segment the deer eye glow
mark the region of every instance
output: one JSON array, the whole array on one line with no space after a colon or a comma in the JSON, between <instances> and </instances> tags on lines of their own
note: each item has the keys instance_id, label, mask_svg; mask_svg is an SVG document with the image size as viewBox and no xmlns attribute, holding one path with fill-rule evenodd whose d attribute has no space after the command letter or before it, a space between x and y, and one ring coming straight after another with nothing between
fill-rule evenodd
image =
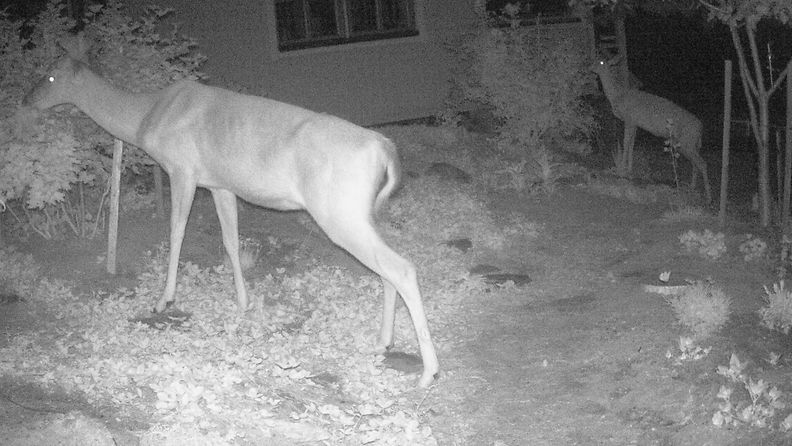
<instances>
[{"instance_id":1,"label":"deer eye glow","mask_svg":"<svg viewBox=\"0 0 792 446\"><path fill-rule=\"evenodd\" d=\"M53 83L55 80L54 76L49 76L48 78L48 82Z\"/></svg>"}]
</instances>

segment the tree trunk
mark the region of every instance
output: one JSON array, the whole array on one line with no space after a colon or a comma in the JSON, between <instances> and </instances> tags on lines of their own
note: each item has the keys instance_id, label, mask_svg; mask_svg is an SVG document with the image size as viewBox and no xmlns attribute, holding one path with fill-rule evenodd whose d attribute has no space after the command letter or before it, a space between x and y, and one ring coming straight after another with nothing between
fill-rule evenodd
<instances>
[{"instance_id":1,"label":"tree trunk","mask_svg":"<svg viewBox=\"0 0 792 446\"><path fill-rule=\"evenodd\" d=\"M769 125L769 117L768 96L761 70L758 65L758 50L755 43L754 30L749 27L745 28L747 32L754 64L754 70L755 76L752 76L745 57L745 52L739 34L739 30L736 24L730 24L730 28L732 39L739 61L739 70L745 96L748 106L751 126L757 146L758 160L758 182L759 214L760 226L767 227L770 223L769 157L768 139Z\"/></svg>"},{"instance_id":2,"label":"tree trunk","mask_svg":"<svg viewBox=\"0 0 792 446\"><path fill-rule=\"evenodd\" d=\"M760 221L761 227L766 227L771 223L770 206L770 186L769 169L770 165L769 158L769 109L767 97L759 97L760 136L761 144L757 149L759 165L758 174L758 186Z\"/></svg>"}]
</instances>

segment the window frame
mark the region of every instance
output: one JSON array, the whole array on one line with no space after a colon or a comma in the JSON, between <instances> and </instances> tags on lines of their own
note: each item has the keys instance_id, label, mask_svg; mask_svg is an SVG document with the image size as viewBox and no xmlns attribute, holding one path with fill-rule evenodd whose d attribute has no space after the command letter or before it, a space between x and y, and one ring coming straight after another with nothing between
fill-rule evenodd
<instances>
[{"instance_id":1,"label":"window frame","mask_svg":"<svg viewBox=\"0 0 792 446\"><path fill-rule=\"evenodd\" d=\"M409 23L407 27L388 30L381 30L353 33L350 29L352 20L349 15L349 0L333 0L337 33L333 35L310 37L281 41L278 19L278 1L274 0L272 14L273 12L274 46L277 53L285 55L306 50L334 47L343 47L347 45L371 42L391 41L395 39L416 38L422 36L420 7L422 0L406 0L408 4ZM305 35L309 33L306 6L309 0L295 0L302 2L303 6L302 10ZM383 16L380 11L381 2L388 0L376 0L376 16L377 28L382 27Z\"/></svg>"}]
</instances>

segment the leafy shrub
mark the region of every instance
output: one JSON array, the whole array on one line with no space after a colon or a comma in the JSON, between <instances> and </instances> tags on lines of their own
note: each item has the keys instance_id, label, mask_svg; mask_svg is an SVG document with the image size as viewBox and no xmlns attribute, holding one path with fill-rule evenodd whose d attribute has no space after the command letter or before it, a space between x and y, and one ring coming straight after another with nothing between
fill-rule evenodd
<instances>
[{"instance_id":1,"label":"leafy shrub","mask_svg":"<svg viewBox=\"0 0 792 446\"><path fill-rule=\"evenodd\" d=\"M563 136L572 139L588 136L595 125L593 110L580 99L590 86L591 76L587 73L588 58L587 51L573 37L554 34L537 27L519 27L519 9L506 7L501 15L488 15L482 11L478 12L479 17L472 30L456 49L460 68L454 82L460 97L451 100L451 108L462 109L469 103L490 105L498 121L502 122L500 137L508 144L532 151L548 144L551 137Z\"/></svg>"},{"instance_id":2,"label":"leafy shrub","mask_svg":"<svg viewBox=\"0 0 792 446\"><path fill-rule=\"evenodd\" d=\"M681 325L689 328L697 339L704 339L718 330L728 321L730 310L730 298L721 290L710 283L702 282L696 282L689 287L681 294L669 297L668 301Z\"/></svg>"},{"instance_id":3,"label":"leafy shrub","mask_svg":"<svg viewBox=\"0 0 792 446\"><path fill-rule=\"evenodd\" d=\"M718 366L717 373L730 379L731 383L741 385L747 392L751 402L734 402L732 398L734 389L729 385L721 385L717 397L722 400L712 418L713 425L720 427L742 423L761 428L769 426L771 419L775 416L776 410L783 409L786 405L779 400L783 393L776 386L770 387L768 383L761 379L755 381L744 372L746 363L739 360L734 352L730 359L729 367ZM785 430L784 425L791 418L787 417L779 426Z\"/></svg>"},{"instance_id":4,"label":"leafy shrub","mask_svg":"<svg viewBox=\"0 0 792 446\"><path fill-rule=\"evenodd\" d=\"M763 297L767 304L758 311L762 319L762 323L769 328L774 329L789 334L792 323L792 292L785 288L785 284L783 280L778 283L774 284L771 290L764 286L765 295Z\"/></svg>"},{"instance_id":5,"label":"leafy shrub","mask_svg":"<svg viewBox=\"0 0 792 446\"><path fill-rule=\"evenodd\" d=\"M763 259L766 255L767 251L767 244L762 239L755 237L751 234L747 234L745 241L740 244L738 248L739 252L743 254L744 260L747 262Z\"/></svg>"},{"instance_id":6,"label":"leafy shrub","mask_svg":"<svg viewBox=\"0 0 792 446\"><path fill-rule=\"evenodd\" d=\"M714 233L711 230L707 229L700 233L692 230L688 230L680 236L680 241L688 251L692 252L694 251L704 257L712 259L719 259L726 251L725 236L722 232Z\"/></svg>"},{"instance_id":7,"label":"leafy shrub","mask_svg":"<svg viewBox=\"0 0 792 446\"><path fill-rule=\"evenodd\" d=\"M69 231L80 237L92 237L98 233L104 208L110 167L111 138L94 123L72 108L56 108L38 122L21 112L8 120L5 125L15 137L8 144L0 145L0 165L4 166L0 181L0 200L10 205L17 222L25 231L37 233L46 238L60 237ZM170 10L148 6L138 20L124 15L122 1L110 0L104 5L92 5L86 14L85 36L90 44L89 61L114 83L133 91L154 90L178 79L202 77L196 69L205 59L192 51L193 40L176 35L166 36L160 33L162 19ZM22 22L10 20L7 15L0 13L0 73L0 112L17 109L23 93L31 89L35 73L42 74L60 51L57 44L74 25L74 21L62 14L67 4L62 0L51 0L39 15L27 24L32 30L29 38L21 38ZM154 162L142 152L131 148L125 151L125 167L138 174Z\"/></svg>"}]
</instances>

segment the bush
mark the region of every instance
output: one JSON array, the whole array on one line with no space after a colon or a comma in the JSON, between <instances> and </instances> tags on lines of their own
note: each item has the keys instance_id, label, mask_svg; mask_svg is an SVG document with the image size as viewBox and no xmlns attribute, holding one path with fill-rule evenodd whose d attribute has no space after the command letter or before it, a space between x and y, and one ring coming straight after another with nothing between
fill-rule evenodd
<instances>
[{"instance_id":1,"label":"bush","mask_svg":"<svg viewBox=\"0 0 792 446\"><path fill-rule=\"evenodd\" d=\"M739 252L743 254L744 261L749 262L764 259L767 253L767 244L762 239L755 237L751 234L747 234L745 241L740 244L738 248Z\"/></svg>"},{"instance_id":2,"label":"bush","mask_svg":"<svg viewBox=\"0 0 792 446\"><path fill-rule=\"evenodd\" d=\"M502 122L501 137L509 144L531 152L549 144L550 139L558 137L573 138L588 137L595 125L593 110L581 100L589 87L591 77L587 70L588 62L587 52L574 37L551 33L539 27L519 27L518 9L506 7L501 15L489 16L480 11L477 23L455 51L460 61L459 73L454 80L459 97L451 100L451 108L458 111L471 103L483 104L491 107L498 121Z\"/></svg>"},{"instance_id":3,"label":"bush","mask_svg":"<svg viewBox=\"0 0 792 446\"><path fill-rule=\"evenodd\" d=\"M688 251L695 252L704 257L712 259L719 259L726 251L725 236L722 232L714 233L711 230L707 229L700 233L690 230L687 231L680 236L680 241Z\"/></svg>"},{"instance_id":4,"label":"bush","mask_svg":"<svg viewBox=\"0 0 792 446\"><path fill-rule=\"evenodd\" d=\"M0 201L8 204L18 224L27 232L34 232L46 238L58 238L69 232L81 237L93 237L101 227L110 168L111 137L85 116L70 107L46 114L42 121L21 112L6 121L7 133L14 135L7 144L0 145L0 165L4 166L0 180ZM165 36L160 34L161 20L170 10L148 6L140 19L133 19L123 14L123 3L111 0L104 5L91 5L86 15L85 37L90 44L89 60L102 74L125 89L136 91L153 90L179 79L202 77L197 68L205 59L192 51L194 41L177 35ZM39 15L27 24L33 30L28 38L21 37L22 22L10 20L7 15L0 13L0 100L1 118L8 118L9 111L16 109L24 93L32 88L35 73L43 74L55 56L62 52L57 43L69 35L68 30L74 26L74 21L64 16L65 0L51 0ZM125 167L138 174L154 162L142 152L131 148L125 151Z\"/></svg>"},{"instance_id":5,"label":"bush","mask_svg":"<svg viewBox=\"0 0 792 446\"><path fill-rule=\"evenodd\" d=\"M680 324L690 329L698 340L706 338L721 328L728 320L730 312L730 298L721 290L710 283L702 282L696 282L686 289L682 294L667 298Z\"/></svg>"},{"instance_id":6,"label":"bush","mask_svg":"<svg viewBox=\"0 0 792 446\"><path fill-rule=\"evenodd\" d=\"M778 283L774 284L771 290L764 286L765 296L762 296L768 305L759 310L759 314L762 319L762 323L769 328L774 329L789 334L792 323L792 293L786 288L783 280Z\"/></svg>"}]
</instances>

